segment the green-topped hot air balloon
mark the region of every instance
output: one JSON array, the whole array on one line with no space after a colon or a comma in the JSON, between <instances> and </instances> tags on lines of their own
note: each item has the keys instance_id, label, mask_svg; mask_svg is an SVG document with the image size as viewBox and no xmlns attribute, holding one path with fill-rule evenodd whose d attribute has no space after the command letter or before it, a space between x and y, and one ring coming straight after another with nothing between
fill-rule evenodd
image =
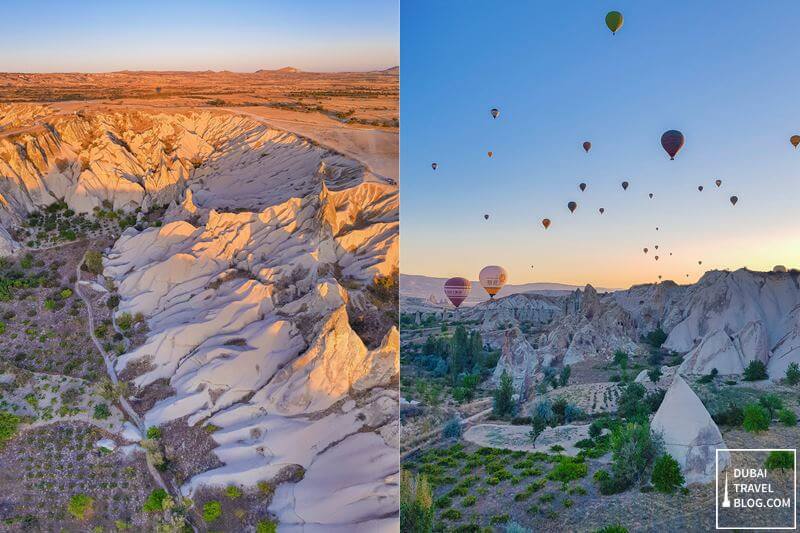
<instances>
[{"instance_id":1,"label":"green-topped hot air balloon","mask_svg":"<svg viewBox=\"0 0 800 533\"><path fill-rule=\"evenodd\" d=\"M612 32L614 34L623 26L624 18L620 12L616 11L611 11L606 14L605 21L607 26Z\"/></svg>"}]
</instances>

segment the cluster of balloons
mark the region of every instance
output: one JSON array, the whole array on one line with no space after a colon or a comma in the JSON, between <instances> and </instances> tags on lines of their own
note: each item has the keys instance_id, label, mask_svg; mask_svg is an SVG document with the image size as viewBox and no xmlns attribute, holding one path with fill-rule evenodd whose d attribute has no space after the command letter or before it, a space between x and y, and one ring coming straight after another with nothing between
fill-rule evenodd
<instances>
[{"instance_id":1,"label":"cluster of balloons","mask_svg":"<svg viewBox=\"0 0 800 533\"><path fill-rule=\"evenodd\" d=\"M479 282L492 300L507 282L508 278L507 272L503 267L495 265L491 265L483 268L479 273ZM461 277L454 277L445 281L443 289L445 294L454 307L458 308L469 295L472 287L471 282L465 278Z\"/></svg>"}]
</instances>

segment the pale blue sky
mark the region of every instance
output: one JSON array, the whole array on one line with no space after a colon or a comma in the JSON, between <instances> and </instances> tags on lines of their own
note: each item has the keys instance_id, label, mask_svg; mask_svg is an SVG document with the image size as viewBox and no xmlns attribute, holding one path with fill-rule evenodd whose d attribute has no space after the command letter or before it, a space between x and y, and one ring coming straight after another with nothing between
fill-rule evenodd
<instances>
[{"instance_id":1,"label":"pale blue sky","mask_svg":"<svg viewBox=\"0 0 800 533\"><path fill-rule=\"evenodd\" d=\"M322 0L285 1L205 0L79 1L48 0L33 2L6 2L3 7L4 28L0 35L0 72L39 72L139 70L226 70L251 72L260 68L269 69L291 66L310 71L374 70L395 66L399 61L399 12L397 0L349 0L333 2Z\"/></svg>"},{"instance_id":2,"label":"pale blue sky","mask_svg":"<svg viewBox=\"0 0 800 533\"><path fill-rule=\"evenodd\" d=\"M505 265L512 283L547 281L622 287L663 277L692 282L705 268L770 268L777 263L800 266L800 152L789 145L789 136L800 131L800 71L797 67L797 29L800 25L800 2L783 0L757 4L741 1L640 1L489 3L466 0L458 4L405 0L402 5L401 162L401 272L477 279L478 269L487 264ZM670 161L660 146L660 135L667 129L683 130L688 142L675 161ZM624 27L613 37L603 19L613 9L624 13ZM572 199L580 204L572 216L565 206ZM585 139L594 144L588 156L580 146ZM546 216L553 224L545 233L539 222ZM488 111L500 107L501 117L493 121ZM732 193L741 199L735 208L727 200ZM654 244L660 244L660 261L654 261ZM632 182L626 193L619 186L623 179ZM712 184L717 177L725 182L720 190ZM585 193L576 188L581 181L589 184ZM429 166L434 160L440 165L435 173Z\"/></svg>"}]
</instances>

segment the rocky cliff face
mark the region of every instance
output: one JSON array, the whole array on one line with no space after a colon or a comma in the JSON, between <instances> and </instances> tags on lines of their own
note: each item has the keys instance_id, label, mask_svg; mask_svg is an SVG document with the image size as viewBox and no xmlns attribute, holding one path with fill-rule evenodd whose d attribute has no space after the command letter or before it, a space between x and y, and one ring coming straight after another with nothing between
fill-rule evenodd
<instances>
[{"instance_id":1,"label":"rocky cliff face","mask_svg":"<svg viewBox=\"0 0 800 533\"><path fill-rule=\"evenodd\" d=\"M188 495L202 485L255 484L298 466L306 472L301 482L280 485L270 506L287 530L396 530L398 491L398 331L392 326L379 333L382 341L369 346L353 328L351 312L379 314L384 296L370 288L376 276L390 276L398 265L398 187L370 173L362 164L295 135L267 127L256 121L224 113L146 114L130 113L55 116L0 143L0 220L11 225L28 213L62 198L74 210L88 212L105 202L124 210L169 204L164 225L140 231L130 227L106 254L104 275L113 279L121 299L117 313L142 313L150 330L144 343L117 358L116 370L134 372L133 384L141 390L166 379L174 393L158 402L143 416L148 427L184 419L189 425L214 425L215 452L224 465L194 476L181 489Z\"/></svg>"}]
</instances>

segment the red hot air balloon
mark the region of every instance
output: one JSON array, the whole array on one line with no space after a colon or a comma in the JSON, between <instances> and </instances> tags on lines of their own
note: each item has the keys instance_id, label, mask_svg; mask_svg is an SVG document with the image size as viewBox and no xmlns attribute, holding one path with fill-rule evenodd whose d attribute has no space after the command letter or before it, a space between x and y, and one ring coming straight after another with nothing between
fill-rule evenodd
<instances>
[{"instance_id":1,"label":"red hot air balloon","mask_svg":"<svg viewBox=\"0 0 800 533\"><path fill-rule=\"evenodd\" d=\"M545 229L548 229L551 224L551 223L550 219L546 218L545 217L542 221L542 225L543 225Z\"/></svg>"},{"instance_id":2,"label":"red hot air balloon","mask_svg":"<svg viewBox=\"0 0 800 533\"><path fill-rule=\"evenodd\" d=\"M443 289L445 294L454 306L454 307L458 308L461 304L469 295L471 291L472 285L470 281L462 277L453 277L446 281Z\"/></svg>"},{"instance_id":3,"label":"red hot air balloon","mask_svg":"<svg viewBox=\"0 0 800 533\"><path fill-rule=\"evenodd\" d=\"M627 190L628 186L629 186L629 182L625 181L623 181L621 185L623 189L623 190Z\"/></svg>"},{"instance_id":4,"label":"red hot air balloon","mask_svg":"<svg viewBox=\"0 0 800 533\"><path fill-rule=\"evenodd\" d=\"M685 141L684 135L680 131L674 130L669 130L664 133L661 138L661 142L662 146L669 156L672 161L675 157L684 145Z\"/></svg>"},{"instance_id":5,"label":"red hot air balloon","mask_svg":"<svg viewBox=\"0 0 800 533\"><path fill-rule=\"evenodd\" d=\"M434 162L434 163L431 164L432 169L435 171L437 169L438 165L438 164Z\"/></svg>"},{"instance_id":6,"label":"red hot air balloon","mask_svg":"<svg viewBox=\"0 0 800 533\"><path fill-rule=\"evenodd\" d=\"M579 188L582 192L585 191L586 187L587 187L586 183L580 183L579 186Z\"/></svg>"},{"instance_id":7,"label":"red hot air balloon","mask_svg":"<svg viewBox=\"0 0 800 533\"><path fill-rule=\"evenodd\" d=\"M587 154L589 152L592 146L591 142L587 141L586 141L584 142L583 143L583 148Z\"/></svg>"},{"instance_id":8,"label":"red hot air balloon","mask_svg":"<svg viewBox=\"0 0 800 533\"><path fill-rule=\"evenodd\" d=\"M574 213L577 207L577 203L573 201L569 201L567 205L571 213Z\"/></svg>"},{"instance_id":9,"label":"red hot air balloon","mask_svg":"<svg viewBox=\"0 0 800 533\"><path fill-rule=\"evenodd\" d=\"M738 201L738 197L734 195L730 197L730 202L735 206Z\"/></svg>"}]
</instances>

